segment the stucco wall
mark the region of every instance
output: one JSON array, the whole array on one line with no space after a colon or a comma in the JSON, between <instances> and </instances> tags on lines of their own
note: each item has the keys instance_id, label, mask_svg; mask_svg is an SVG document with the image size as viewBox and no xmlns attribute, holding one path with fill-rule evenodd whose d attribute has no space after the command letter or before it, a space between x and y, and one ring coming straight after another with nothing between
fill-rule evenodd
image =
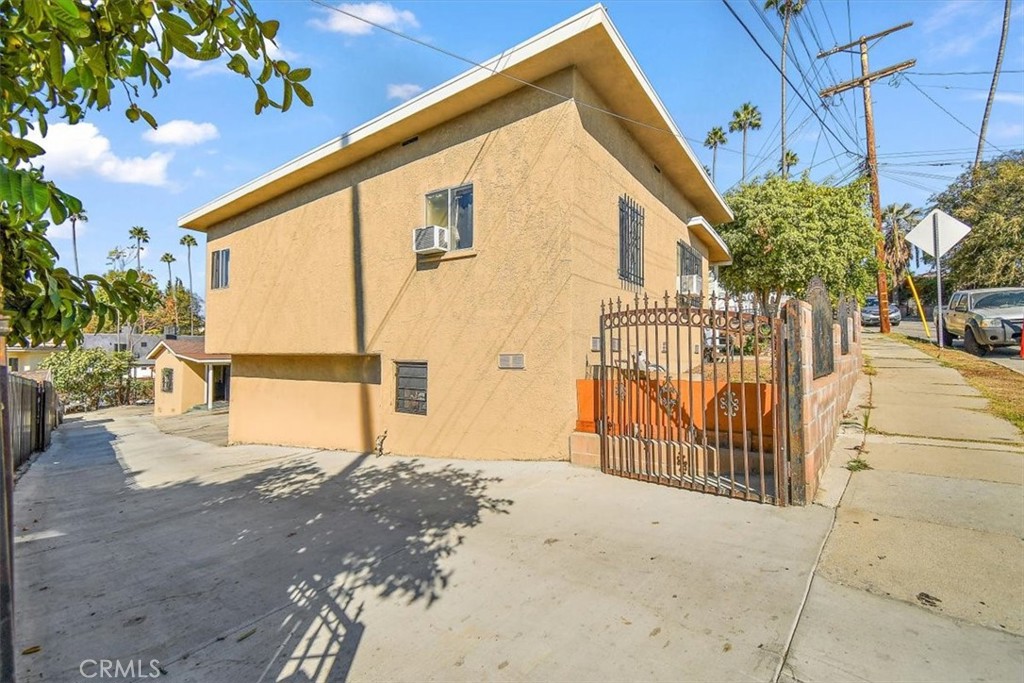
<instances>
[{"instance_id":1,"label":"stucco wall","mask_svg":"<svg viewBox=\"0 0 1024 683\"><path fill-rule=\"evenodd\" d=\"M177 415L187 411L197 405L205 403L205 368L201 365L181 360L170 353L165 351L157 357L155 365L154 390L154 414L158 416ZM172 392L163 392L162 385L163 369L170 368L174 372Z\"/></svg>"},{"instance_id":2,"label":"stucco wall","mask_svg":"<svg viewBox=\"0 0 1024 683\"><path fill-rule=\"evenodd\" d=\"M573 370L582 374L588 365L600 364L600 353L590 351L590 338L600 334L598 317L601 301L619 298L632 305L635 296L647 294L662 301L666 291L674 298L678 271L677 243L682 240L698 251L703 259L703 280L706 293L708 278L707 248L685 225L697 213L694 208L659 171L637 142L615 118L601 112L607 105L585 80L576 76L577 98L589 105L580 107L577 114L584 133L579 136L574 170L575 184L572 230L572 252ZM628 195L644 209L644 286L637 287L624 283L618 276L619 253L618 202L621 195ZM620 349L623 359L635 351L624 337ZM674 368L677 362L674 356L659 361Z\"/></svg>"},{"instance_id":3,"label":"stucco wall","mask_svg":"<svg viewBox=\"0 0 1024 683\"><path fill-rule=\"evenodd\" d=\"M616 123L589 121L576 103L525 87L470 114L419 135L415 142L385 151L210 229L207 250L231 248L230 287L208 291L207 351L232 354L234 367L230 435L231 441L283 443L370 450L375 436L387 430L386 450L404 454L477 458L568 459L568 437L575 423L575 379L582 377L601 297L623 292L618 279L618 196L626 191L647 209L647 288L654 293L675 288L676 240L687 235L684 221L693 211L655 176L643 176L643 152ZM411 230L424 224L424 194L470 182L474 185L474 250L432 259L416 257L411 250ZM428 415L395 412L395 361L428 362ZM292 356L331 375L353 354L380 357L380 383L354 383L298 374ZM570 69L541 81L540 86L570 96L588 87ZM526 370L498 370L499 353L525 353Z\"/></svg>"},{"instance_id":4,"label":"stucco wall","mask_svg":"<svg viewBox=\"0 0 1024 683\"><path fill-rule=\"evenodd\" d=\"M8 360L14 359L18 359L18 371L22 372L40 370L42 362L54 352L52 349L43 350L21 349L13 349L9 347L7 350Z\"/></svg>"}]
</instances>

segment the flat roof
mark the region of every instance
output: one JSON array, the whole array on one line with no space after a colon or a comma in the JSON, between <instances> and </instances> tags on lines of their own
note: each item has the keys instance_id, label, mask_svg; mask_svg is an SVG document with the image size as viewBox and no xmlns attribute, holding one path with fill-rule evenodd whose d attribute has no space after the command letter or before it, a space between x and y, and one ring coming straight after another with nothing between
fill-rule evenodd
<instances>
[{"instance_id":1,"label":"flat roof","mask_svg":"<svg viewBox=\"0 0 1024 683\"><path fill-rule=\"evenodd\" d=\"M625 44L603 6L598 4L428 91L229 192L179 217L179 227L202 231L309 182L346 167L373 154L488 103L564 68L575 66L662 171L704 218L709 227L733 220L733 215ZM727 262L730 256L718 234L708 240L713 264ZM578 102L584 106L600 106L596 103Z\"/></svg>"}]
</instances>

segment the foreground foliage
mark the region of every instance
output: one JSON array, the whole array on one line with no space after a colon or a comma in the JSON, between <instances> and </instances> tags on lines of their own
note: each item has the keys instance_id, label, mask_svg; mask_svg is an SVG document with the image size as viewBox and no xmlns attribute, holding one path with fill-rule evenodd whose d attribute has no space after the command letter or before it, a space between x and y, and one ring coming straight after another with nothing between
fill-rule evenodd
<instances>
[{"instance_id":1,"label":"foreground foliage","mask_svg":"<svg viewBox=\"0 0 1024 683\"><path fill-rule=\"evenodd\" d=\"M50 182L36 160L45 153L45 136L54 113L72 126L83 121L88 111L124 105L126 118L157 128L157 120L139 104L145 91L154 96L171 78L170 64L176 56L199 61L226 59L226 67L250 81L256 92L255 113L270 107L287 110L295 97L309 107L313 100L303 84L311 72L270 56L279 22L259 20L248 0L110 0L100 3L83 0L0 0L0 261L2 313L11 318L13 343L36 344L51 342L78 345L83 330L94 317L131 321L153 296L152 288L136 274L114 284L94 275L79 277L56 265L57 253L46 235L50 218L55 225L84 214L82 203ZM281 97L272 100L267 88L274 78L282 84Z\"/></svg>"}]
</instances>

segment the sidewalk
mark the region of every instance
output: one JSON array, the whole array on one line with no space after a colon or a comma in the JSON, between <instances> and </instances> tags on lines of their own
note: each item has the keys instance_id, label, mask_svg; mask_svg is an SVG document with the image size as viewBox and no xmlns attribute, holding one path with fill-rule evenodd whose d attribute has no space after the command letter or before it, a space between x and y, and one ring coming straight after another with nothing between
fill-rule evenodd
<instances>
[{"instance_id":1,"label":"sidewalk","mask_svg":"<svg viewBox=\"0 0 1024 683\"><path fill-rule=\"evenodd\" d=\"M869 430L848 429L836 445L817 503L837 508L835 522L815 573L782 675L783 681L886 680L961 680L1024 681L1024 437L1010 424L983 411L987 402L954 371L912 348L879 336L864 336L864 348L878 372L860 383L850 409L857 407L859 425L867 411ZM873 468L851 473L843 467L846 460L860 456Z\"/></svg>"}]
</instances>

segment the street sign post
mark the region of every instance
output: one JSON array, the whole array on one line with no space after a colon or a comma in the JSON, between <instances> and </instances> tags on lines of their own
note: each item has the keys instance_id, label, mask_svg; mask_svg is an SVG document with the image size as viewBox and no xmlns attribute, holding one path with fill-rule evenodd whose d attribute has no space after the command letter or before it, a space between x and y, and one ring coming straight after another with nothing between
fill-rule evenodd
<instances>
[{"instance_id":1,"label":"street sign post","mask_svg":"<svg viewBox=\"0 0 1024 683\"><path fill-rule=\"evenodd\" d=\"M938 345L944 348L942 310L943 303L941 265L941 257L964 238L972 229L968 226L937 208L934 209L906 235L906 240L935 258L938 312L936 323Z\"/></svg>"}]
</instances>

